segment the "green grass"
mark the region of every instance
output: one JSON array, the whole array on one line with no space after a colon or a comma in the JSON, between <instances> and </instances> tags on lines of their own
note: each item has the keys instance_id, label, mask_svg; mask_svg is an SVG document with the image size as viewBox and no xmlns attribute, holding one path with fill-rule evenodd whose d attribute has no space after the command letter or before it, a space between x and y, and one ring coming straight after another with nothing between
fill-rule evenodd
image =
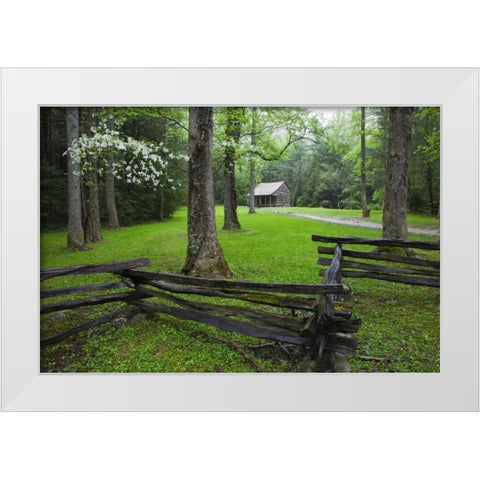
<instances>
[{"instance_id":1,"label":"green grass","mask_svg":"<svg viewBox=\"0 0 480 480\"><path fill-rule=\"evenodd\" d=\"M217 365L227 372L254 372L254 367L229 345L213 341L194 333L199 330L223 339L234 340L252 356L248 346L263 341L222 331L193 322L185 322L157 315L118 330L110 323L70 337L59 344L41 348L41 370L72 372L214 372ZM376 362L349 358L354 372L439 372L439 289L401 285L362 279L350 279L356 299L354 314L363 320L362 326L357 335L360 355L392 358L392 362ZM276 213L276 209L259 209L255 215L250 215L244 206L238 211L242 232L219 232L219 241L236 279L275 282L315 283L320 281L318 273L316 244L311 241L311 234L341 236L380 237L381 230L328 223ZM186 227L186 208L181 208L170 220L123 228L117 232L103 231L104 239L85 252L66 251L66 232L41 234L41 268L91 263L99 263L147 257L152 261L152 269L178 273L184 264L187 244ZM115 310L115 306L111 304L90 309L83 308L61 315L52 314L41 316L41 337L48 336ZM266 349L263 358L254 357L265 371L276 372L295 371L299 364L275 349ZM63 276L42 282L42 288L112 281L110 275ZM287 209L325 216L325 211L338 216L342 214L354 217L356 211L338 211L323 209ZM434 220L413 217L408 219L410 225L436 225ZM220 229L223 221L222 208L217 208L217 224ZM412 235L411 239L432 240L431 236Z\"/></svg>"}]
</instances>

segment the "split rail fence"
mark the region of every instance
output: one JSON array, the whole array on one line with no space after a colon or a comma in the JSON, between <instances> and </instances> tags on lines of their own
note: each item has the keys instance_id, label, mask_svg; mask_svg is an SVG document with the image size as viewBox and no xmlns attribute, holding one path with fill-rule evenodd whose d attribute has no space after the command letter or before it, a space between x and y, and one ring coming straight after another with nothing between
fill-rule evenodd
<instances>
[{"instance_id":1,"label":"split rail fence","mask_svg":"<svg viewBox=\"0 0 480 480\"><path fill-rule=\"evenodd\" d=\"M366 278L399 283L440 288L440 260L426 258L425 254L419 254L412 250L433 251L440 251L440 242L410 241L394 240L381 238L376 239L353 237L334 237L313 235L312 240L316 242L336 244L330 247L318 246L318 253L324 255L317 260L319 265L330 265L331 257L338 249L341 262L341 276L336 279L339 283L344 278ZM356 249L352 250L342 246L349 245L376 247L374 250L364 251ZM327 270L320 270L320 274L325 274ZM356 260L349 260L345 258L353 258ZM361 263L355 259L362 259ZM400 255L396 250L401 250Z\"/></svg>"},{"instance_id":2,"label":"split rail fence","mask_svg":"<svg viewBox=\"0 0 480 480\"><path fill-rule=\"evenodd\" d=\"M40 290L42 299L88 294L79 298L47 303L43 301L39 311L43 314L115 302L123 305L114 312L75 326L63 332L40 339L41 346L53 345L69 336L119 318L131 317L141 312L151 312L202 323L228 331L281 343L303 346L307 354L306 371L335 371L335 357L356 354L357 340L351 335L360 328L360 320L351 318L351 311L344 308L336 309L334 305L335 299L350 296L350 288L338 281L340 264L335 254L329 269L329 274L325 275L321 284L269 283L207 279L141 269L150 265L150 259L140 259L124 262L45 269L41 270L41 280L67 275L85 275L110 273L118 277L115 282L101 283L72 287ZM162 319L161 315L154 318Z\"/></svg>"},{"instance_id":3,"label":"split rail fence","mask_svg":"<svg viewBox=\"0 0 480 480\"><path fill-rule=\"evenodd\" d=\"M305 347L306 357L302 371L339 371L338 364L345 371L345 355L355 355L358 341L351 335L359 330L361 322L359 318L352 318L352 291L343 278L364 278L430 287L440 287L440 261L415 253L412 249L431 251L440 250L440 243L345 237L333 237L312 235L313 241L332 245L318 247L318 253L322 255L317 263L328 268L319 270L323 278L320 284L269 283L207 279L141 269L151 265L149 258L121 262L46 269L41 270L41 280L66 275L88 275L110 273L117 277L114 282L41 290L41 299L82 295L78 298L51 303L42 302L39 313L43 314L109 303L122 304L116 311L73 327L63 332L40 339L41 347L54 344L74 334L120 318L128 318L142 312L156 313L159 320L165 315L201 323L244 335ZM375 250L347 249L343 245L375 247ZM394 249L402 249L401 255Z\"/></svg>"}]
</instances>

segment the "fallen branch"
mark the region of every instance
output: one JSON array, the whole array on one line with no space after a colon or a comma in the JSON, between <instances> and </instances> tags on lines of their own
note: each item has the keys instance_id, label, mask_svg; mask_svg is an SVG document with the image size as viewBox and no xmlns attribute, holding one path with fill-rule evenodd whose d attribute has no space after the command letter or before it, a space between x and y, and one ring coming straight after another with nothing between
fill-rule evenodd
<instances>
[{"instance_id":1,"label":"fallen branch","mask_svg":"<svg viewBox=\"0 0 480 480\"><path fill-rule=\"evenodd\" d=\"M358 355L354 355L356 359L357 358L362 360L375 361L381 361L390 362L394 361L390 358L386 357L377 357Z\"/></svg>"},{"instance_id":2,"label":"fallen branch","mask_svg":"<svg viewBox=\"0 0 480 480\"><path fill-rule=\"evenodd\" d=\"M248 348L254 349L259 348L263 348L272 346L276 346L275 347L279 344L275 342L267 342L269 343L256 344L252 345L248 345Z\"/></svg>"},{"instance_id":3,"label":"fallen branch","mask_svg":"<svg viewBox=\"0 0 480 480\"><path fill-rule=\"evenodd\" d=\"M268 342L270 343L265 343L257 345L248 345L247 348L253 349L269 347L274 347L279 349L288 357L290 357L290 354L287 348L283 345L277 342Z\"/></svg>"},{"instance_id":4,"label":"fallen branch","mask_svg":"<svg viewBox=\"0 0 480 480\"><path fill-rule=\"evenodd\" d=\"M290 354L287 348L283 345L282 344L278 344L278 348L288 357L290 356Z\"/></svg>"},{"instance_id":5,"label":"fallen branch","mask_svg":"<svg viewBox=\"0 0 480 480\"><path fill-rule=\"evenodd\" d=\"M248 361L256 368L257 372L263 372L263 370L257 362L253 359L234 341L229 340L216 337L205 332L199 330L195 330L191 332L190 331L190 335L202 335L208 337L208 338L218 342L227 344L232 346Z\"/></svg>"}]
</instances>

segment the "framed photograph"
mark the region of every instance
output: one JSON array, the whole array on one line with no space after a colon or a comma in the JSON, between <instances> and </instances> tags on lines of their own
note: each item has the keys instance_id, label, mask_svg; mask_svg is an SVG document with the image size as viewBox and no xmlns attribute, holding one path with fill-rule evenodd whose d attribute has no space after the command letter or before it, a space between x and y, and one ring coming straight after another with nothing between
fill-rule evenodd
<instances>
[{"instance_id":1,"label":"framed photograph","mask_svg":"<svg viewBox=\"0 0 480 480\"><path fill-rule=\"evenodd\" d=\"M478 303L478 102L479 71L473 68L285 69L281 68L131 69L18 69L2 69L2 410L9 411L477 411L479 406ZM78 107L91 111L96 107L122 108L179 107L208 107L213 106L298 108L326 115L338 110L350 111L359 107L432 107L440 118L440 187L438 209L441 213L440 367L415 373L387 372L324 373L318 372L222 373L173 370L159 373L95 373L86 371L50 370L41 362L40 285L40 231L45 222L54 226L54 217L47 218L41 207L41 147L44 131L41 127L42 108L72 109ZM274 177L256 188L255 199L258 207L281 208L290 192L287 184ZM55 198L57 186L52 186L51 197ZM368 315L362 315L363 324L369 322ZM329 203L329 208L341 205Z\"/></svg>"}]
</instances>

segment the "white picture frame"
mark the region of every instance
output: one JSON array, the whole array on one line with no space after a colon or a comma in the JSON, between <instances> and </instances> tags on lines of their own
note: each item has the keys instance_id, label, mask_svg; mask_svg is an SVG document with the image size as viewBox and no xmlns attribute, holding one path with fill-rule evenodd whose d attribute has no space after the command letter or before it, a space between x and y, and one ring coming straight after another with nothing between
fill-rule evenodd
<instances>
[{"instance_id":1,"label":"white picture frame","mask_svg":"<svg viewBox=\"0 0 480 480\"><path fill-rule=\"evenodd\" d=\"M475 68L330 68L209 68L107 69L71 68L47 69L10 68L2 70L2 354L2 410L7 411L479 411L478 305L478 199L479 71ZM440 373L404 374L305 374L40 374L39 367L39 105L189 105L255 105L332 107L424 105L441 107L441 352Z\"/></svg>"}]
</instances>

